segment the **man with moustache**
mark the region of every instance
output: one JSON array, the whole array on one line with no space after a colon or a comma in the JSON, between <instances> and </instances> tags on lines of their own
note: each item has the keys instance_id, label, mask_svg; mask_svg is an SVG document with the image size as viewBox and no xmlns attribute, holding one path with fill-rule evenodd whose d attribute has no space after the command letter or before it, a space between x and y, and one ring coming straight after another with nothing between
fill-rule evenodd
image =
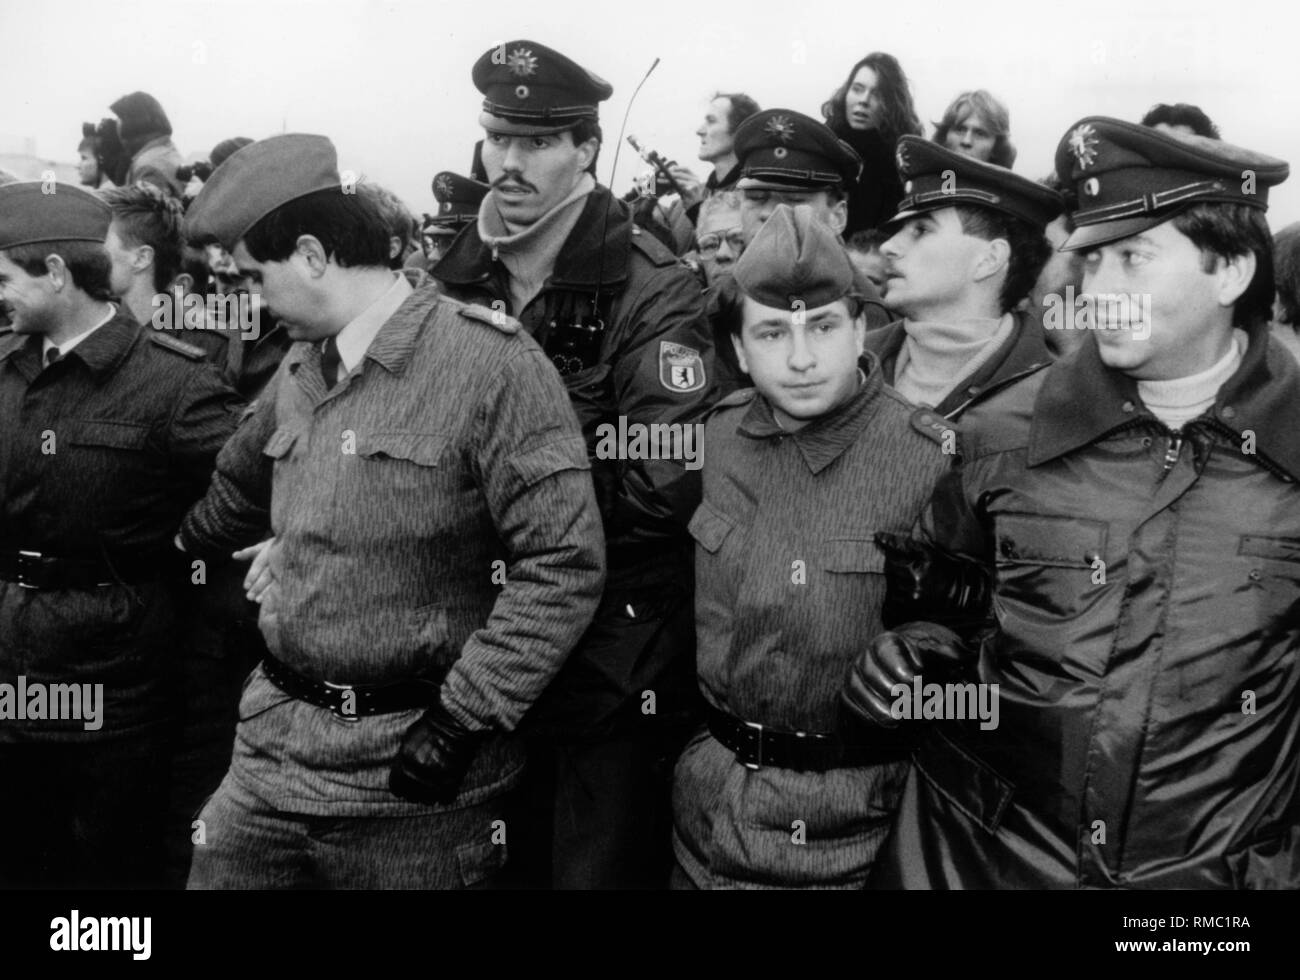
<instances>
[{"instance_id":1,"label":"man with moustache","mask_svg":"<svg viewBox=\"0 0 1300 980\"><path fill-rule=\"evenodd\" d=\"M473 82L484 97L479 120L486 133L481 156L491 188L480 206L477 222L458 236L433 272L448 294L515 316L547 351L567 386L588 442L608 546L608 583L596 619L565 668L524 722L533 736L534 815L554 815L554 834L525 849L535 881L580 888L663 885L669 869L668 782L671 762L699 713L694 673L688 520L699 500L699 478L681 459L600 459L598 429L602 424L687 425L696 423L715 400L714 356L699 283L668 249L633 224L630 210L591 176L602 141L597 106L612 94L611 85L563 55L535 41L516 39L484 53L473 67Z\"/></svg>"},{"instance_id":2,"label":"man with moustache","mask_svg":"<svg viewBox=\"0 0 1300 980\"><path fill-rule=\"evenodd\" d=\"M914 404L935 410L934 415L953 420L989 394L1051 360L1037 319L1016 308L1031 291L1050 253L1043 229L1064 209L1061 194L993 164L985 163L916 136L906 135L898 141L897 160L905 192L898 212L885 226L893 235L880 246L885 265L884 303L903 318L868 336L868 347L880 360L886 381Z\"/></svg>"},{"instance_id":3,"label":"man with moustache","mask_svg":"<svg viewBox=\"0 0 1300 980\"><path fill-rule=\"evenodd\" d=\"M324 137L291 133L251 144L218 167L192 206L194 230L217 238L275 308L297 342L222 454L211 489L185 518L181 543L191 552L221 555L274 534L266 555L274 582L261 596L260 624L269 651L244 688L234 754L226 778L203 810L189 881L190 888L456 888L491 885L505 862L505 803L523 768L524 750L511 733L591 620L603 580L603 540L584 446L564 390L541 350L508 317L448 299L419 270L390 271L389 233L375 202L341 181L334 145Z\"/></svg>"},{"instance_id":4,"label":"man with moustache","mask_svg":"<svg viewBox=\"0 0 1300 980\"><path fill-rule=\"evenodd\" d=\"M1090 116L1073 125L1057 146L1056 171L1075 188L1074 231L1063 247L1084 253L1084 296L1096 335L1078 353L1003 389L962 416L961 462L937 490L926 525L933 542L984 567L994 601L968 603L967 616L989 615L987 626L970 646L940 625L915 621L874 639L852 670L845 698L856 712L881 724L919 729L920 744L890 844L881 859L879 884L923 888L1300 888L1300 618L1300 368L1268 332L1273 294L1272 243L1264 216L1269 188L1287 178L1287 163L1212 139L1169 134L1121 120ZM902 721L892 708L894 686L944 674L999 687L1000 726L988 731L959 720ZM924 577L946 578L937 562Z\"/></svg>"},{"instance_id":5,"label":"man with moustache","mask_svg":"<svg viewBox=\"0 0 1300 980\"><path fill-rule=\"evenodd\" d=\"M807 206L778 205L739 261L734 274L743 295L743 319L732 338L741 364L755 385L721 401L705 429L704 498L690 525L696 545L698 674L708 709L708 730L693 738L678 764L674 780L675 886L688 888L861 887L886 836L908 767L906 746L890 734L860 723L842 711L838 697L844 673L866 638L882 631L885 556L873 536L911 529L946 465L941 425L920 422L908 404L885 385L877 362L862 351L866 330L852 265L836 234Z\"/></svg>"}]
</instances>

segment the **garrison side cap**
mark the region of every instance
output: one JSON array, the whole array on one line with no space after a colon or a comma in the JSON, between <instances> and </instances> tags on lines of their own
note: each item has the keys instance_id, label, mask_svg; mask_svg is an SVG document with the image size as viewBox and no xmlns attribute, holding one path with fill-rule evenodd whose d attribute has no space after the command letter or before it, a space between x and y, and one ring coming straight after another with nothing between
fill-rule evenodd
<instances>
[{"instance_id":1,"label":"garrison side cap","mask_svg":"<svg viewBox=\"0 0 1300 980\"><path fill-rule=\"evenodd\" d=\"M254 142L237 150L216 168L189 208L184 225L185 237L192 241L214 238L230 251L259 220L286 203L322 190L342 190L336 147L327 137L307 134L284 134Z\"/></svg>"},{"instance_id":2,"label":"garrison side cap","mask_svg":"<svg viewBox=\"0 0 1300 980\"><path fill-rule=\"evenodd\" d=\"M897 213L885 225L892 226L923 212L959 205L978 206L1001 212L1043 229L1065 209L1065 200L1059 193L1000 166L975 159L923 138L911 134L900 137L896 151L896 160L904 194Z\"/></svg>"},{"instance_id":3,"label":"garrison side cap","mask_svg":"<svg viewBox=\"0 0 1300 980\"><path fill-rule=\"evenodd\" d=\"M38 181L19 181L0 186L0 250L42 242L71 241L104 243L112 216L111 207L97 195L73 184Z\"/></svg>"},{"instance_id":4,"label":"garrison side cap","mask_svg":"<svg viewBox=\"0 0 1300 980\"><path fill-rule=\"evenodd\" d=\"M812 206L778 204L734 265L733 274L738 289L756 302L772 308L790 309L795 301L802 301L804 310L812 310L842 298L854 291L854 268L838 235L830 226L817 218Z\"/></svg>"},{"instance_id":5,"label":"garrison side cap","mask_svg":"<svg viewBox=\"0 0 1300 980\"><path fill-rule=\"evenodd\" d=\"M1268 189L1286 180L1290 170L1287 162L1215 139L1165 131L1114 118L1091 115L1071 126L1057 146L1055 163L1058 176L1073 185L1078 205L1071 215L1077 229L1060 248L1065 251L1087 248L1128 237L1159 224L1198 202L1233 203L1266 210Z\"/></svg>"}]
</instances>

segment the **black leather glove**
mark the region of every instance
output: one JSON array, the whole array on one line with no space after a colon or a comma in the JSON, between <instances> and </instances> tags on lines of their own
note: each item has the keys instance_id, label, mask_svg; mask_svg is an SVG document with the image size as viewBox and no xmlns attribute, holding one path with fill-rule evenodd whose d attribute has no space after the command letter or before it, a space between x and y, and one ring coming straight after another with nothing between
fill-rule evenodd
<instances>
[{"instance_id":1,"label":"black leather glove","mask_svg":"<svg viewBox=\"0 0 1300 980\"><path fill-rule=\"evenodd\" d=\"M988 617L994 582L993 572L983 563L918 540L879 531L874 538L886 556L885 570L887 591L882 611L882 621L886 629L895 629L903 624L922 621L944 625L964 636L985 623Z\"/></svg>"},{"instance_id":2,"label":"black leather glove","mask_svg":"<svg viewBox=\"0 0 1300 980\"><path fill-rule=\"evenodd\" d=\"M895 727L899 722L890 709L897 699L894 690L895 685L905 685L909 699L914 678L919 675L927 682L945 683L960 675L962 667L973 659L973 654L952 631L936 624L919 622L904 625L896 632L881 633L851 664L846 685L841 695L843 703L857 717L885 727Z\"/></svg>"},{"instance_id":3,"label":"black leather glove","mask_svg":"<svg viewBox=\"0 0 1300 980\"><path fill-rule=\"evenodd\" d=\"M473 731L461 724L438 702L407 730L389 776L389 789L397 796L413 802L428 804L437 803L449 804L454 801L475 754L489 733Z\"/></svg>"}]
</instances>

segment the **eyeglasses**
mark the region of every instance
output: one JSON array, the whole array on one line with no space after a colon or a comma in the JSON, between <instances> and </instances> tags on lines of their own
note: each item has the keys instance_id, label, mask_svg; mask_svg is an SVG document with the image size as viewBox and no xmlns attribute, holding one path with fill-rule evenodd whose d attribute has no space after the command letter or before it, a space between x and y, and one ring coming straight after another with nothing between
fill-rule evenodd
<instances>
[{"instance_id":1,"label":"eyeglasses","mask_svg":"<svg viewBox=\"0 0 1300 980\"><path fill-rule=\"evenodd\" d=\"M724 240L735 254L739 254L745 246L745 242L742 230L738 228L727 231L723 234L708 233L697 237L696 242L696 248L701 257L710 258L717 254Z\"/></svg>"}]
</instances>

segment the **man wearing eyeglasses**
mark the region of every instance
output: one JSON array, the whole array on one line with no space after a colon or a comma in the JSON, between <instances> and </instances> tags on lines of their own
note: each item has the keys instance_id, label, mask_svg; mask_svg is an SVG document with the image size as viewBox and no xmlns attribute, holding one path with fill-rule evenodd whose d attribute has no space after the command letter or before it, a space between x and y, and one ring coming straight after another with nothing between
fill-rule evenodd
<instances>
[{"instance_id":1,"label":"man wearing eyeglasses","mask_svg":"<svg viewBox=\"0 0 1300 980\"><path fill-rule=\"evenodd\" d=\"M740 214L740 194L735 191L722 191L705 200L700 209L695 242L700 265L710 283L714 281L718 272L730 269L739 258L744 248L745 243Z\"/></svg>"}]
</instances>

